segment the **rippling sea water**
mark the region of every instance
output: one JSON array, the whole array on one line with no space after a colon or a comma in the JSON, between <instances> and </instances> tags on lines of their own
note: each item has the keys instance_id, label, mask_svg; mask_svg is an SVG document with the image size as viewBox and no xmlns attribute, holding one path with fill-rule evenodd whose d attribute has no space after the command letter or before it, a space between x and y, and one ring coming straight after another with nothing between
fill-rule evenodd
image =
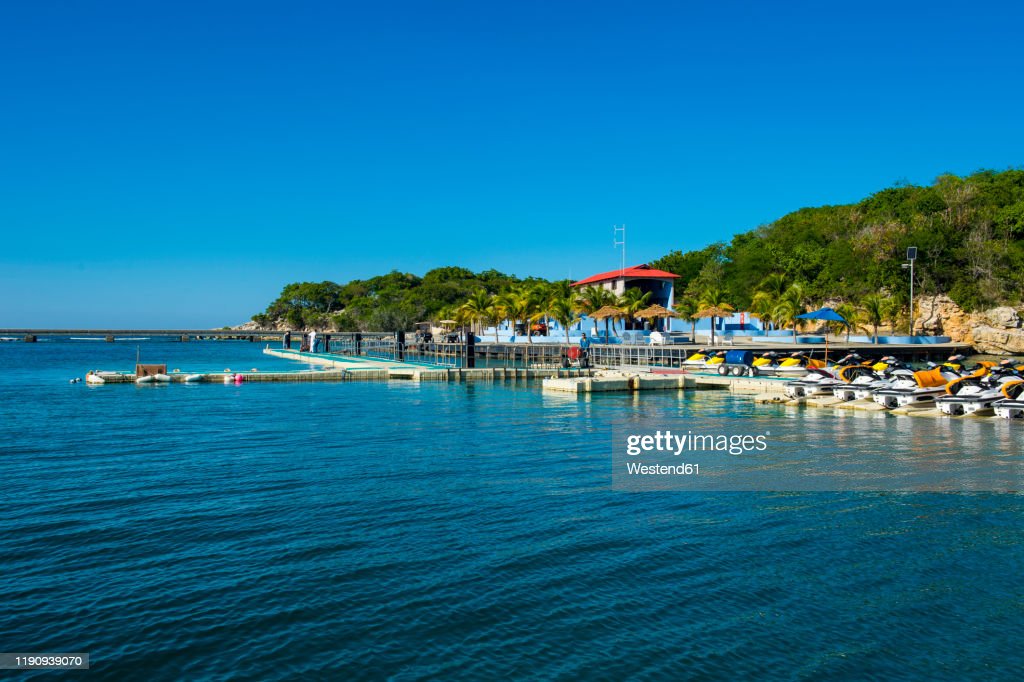
<instances>
[{"instance_id":1,"label":"rippling sea water","mask_svg":"<svg viewBox=\"0 0 1024 682\"><path fill-rule=\"evenodd\" d=\"M66 383L91 368L130 369L137 346L127 343L0 343L0 651L88 651L93 659L88 679L330 679L505 678L818 679L822 678L1017 679L1024 664L1020 643L1024 630L1024 498L1015 494L625 492L612 488L609 444L614 423L670 413L697 423L752 424L790 434L810 433L820 447L901 451L937 435L1006 457L1020 456L1024 427L1008 424L939 425L935 420L901 418L825 420L813 411L752 404L719 392L608 394L585 399L544 396L536 385L423 383L265 384L85 387ZM193 370L297 367L262 355L257 344L225 342L166 343L140 342L143 360ZM53 676L21 672L18 679Z\"/></svg>"}]
</instances>

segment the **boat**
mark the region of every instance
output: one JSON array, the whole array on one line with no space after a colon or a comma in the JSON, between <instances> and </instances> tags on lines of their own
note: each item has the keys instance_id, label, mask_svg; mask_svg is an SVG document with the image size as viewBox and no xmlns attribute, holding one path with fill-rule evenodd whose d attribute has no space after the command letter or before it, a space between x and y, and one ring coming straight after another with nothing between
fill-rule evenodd
<instances>
[{"instance_id":1,"label":"boat","mask_svg":"<svg viewBox=\"0 0 1024 682\"><path fill-rule=\"evenodd\" d=\"M96 373L90 372L86 374L85 379L86 384L95 385L101 385L106 383L106 379L102 376Z\"/></svg>"},{"instance_id":2,"label":"boat","mask_svg":"<svg viewBox=\"0 0 1024 682\"><path fill-rule=\"evenodd\" d=\"M169 375L162 373L158 373L153 376L155 383L168 383L171 381L171 377Z\"/></svg>"},{"instance_id":3,"label":"boat","mask_svg":"<svg viewBox=\"0 0 1024 682\"><path fill-rule=\"evenodd\" d=\"M992 405L994 413L998 417L1006 419L1020 419L1024 418L1024 380L1007 382L1002 385L1000 390L1005 398L996 402Z\"/></svg>"},{"instance_id":4,"label":"boat","mask_svg":"<svg viewBox=\"0 0 1024 682\"><path fill-rule=\"evenodd\" d=\"M141 376L136 378L135 383L138 384L152 384L156 383L156 379L155 375L148 375L146 376Z\"/></svg>"},{"instance_id":5,"label":"boat","mask_svg":"<svg viewBox=\"0 0 1024 682\"><path fill-rule=\"evenodd\" d=\"M945 393L947 384L951 381L960 378L961 374L950 366L932 364L928 369L916 371L908 369L898 369L893 371L891 384L887 387L874 390L871 395L874 402L888 409L903 407L920 407L933 405L936 398Z\"/></svg>"},{"instance_id":6,"label":"boat","mask_svg":"<svg viewBox=\"0 0 1024 682\"><path fill-rule=\"evenodd\" d=\"M204 374L190 374L185 376L184 381L186 383L193 383L200 382L204 378Z\"/></svg>"}]
</instances>

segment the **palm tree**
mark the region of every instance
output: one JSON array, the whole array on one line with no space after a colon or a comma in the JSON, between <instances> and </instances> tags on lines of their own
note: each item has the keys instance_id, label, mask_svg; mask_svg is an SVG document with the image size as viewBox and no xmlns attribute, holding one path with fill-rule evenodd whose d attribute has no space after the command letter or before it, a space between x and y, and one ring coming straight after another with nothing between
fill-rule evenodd
<instances>
[{"instance_id":1,"label":"palm tree","mask_svg":"<svg viewBox=\"0 0 1024 682\"><path fill-rule=\"evenodd\" d=\"M851 326L856 319L858 312L856 306L849 302L845 302L836 307L836 312L846 320L846 341L848 344L850 340Z\"/></svg>"},{"instance_id":2,"label":"palm tree","mask_svg":"<svg viewBox=\"0 0 1024 682\"><path fill-rule=\"evenodd\" d=\"M483 288L475 291L471 296L458 310L466 315L473 324L479 324L479 331L482 336L483 332L483 322L487 317L487 309L491 304L491 298Z\"/></svg>"},{"instance_id":3,"label":"palm tree","mask_svg":"<svg viewBox=\"0 0 1024 682\"><path fill-rule=\"evenodd\" d=\"M569 327L579 317L576 307L576 302L572 296L563 298L559 298L550 302L545 311L548 315L559 323L563 328L565 332L567 345L570 343L569 334Z\"/></svg>"},{"instance_id":4,"label":"palm tree","mask_svg":"<svg viewBox=\"0 0 1024 682\"><path fill-rule=\"evenodd\" d=\"M636 313L650 306L651 292L644 293L637 287L626 288L624 294L618 299L618 304L623 310L632 326L635 313Z\"/></svg>"},{"instance_id":5,"label":"palm tree","mask_svg":"<svg viewBox=\"0 0 1024 682\"><path fill-rule=\"evenodd\" d=\"M805 307L806 293L801 283L794 283L785 291L773 309L773 317L779 324L793 324L793 338L797 337L798 328L803 322L798 316L806 312Z\"/></svg>"},{"instance_id":6,"label":"palm tree","mask_svg":"<svg viewBox=\"0 0 1024 682\"><path fill-rule=\"evenodd\" d=\"M771 273L765 276L755 288L751 304L751 311L759 316L763 326L768 325L775 325L774 308L782 298L787 288L785 275L781 273Z\"/></svg>"},{"instance_id":7,"label":"palm tree","mask_svg":"<svg viewBox=\"0 0 1024 682\"><path fill-rule=\"evenodd\" d=\"M562 300L572 298L574 293L571 280L558 280L546 284L547 302L549 304L556 300Z\"/></svg>"},{"instance_id":8,"label":"palm tree","mask_svg":"<svg viewBox=\"0 0 1024 682\"><path fill-rule=\"evenodd\" d=\"M870 294L862 298L860 309L861 313L860 318L863 323L871 326L874 343L878 343L878 327L886 317L892 304L892 300L878 294Z\"/></svg>"},{"instance_id":9,"label":"palm tree","mask_svg":"<svg viewBox=\"0 0 1024 682\"><path fill-rule=\"evenodd\" d=\"M525 329L528 343L532 343L532 337L530 333L530 322L534 317L537 310L536 299L536 292L526 287L520 287L509 292L503 304L506 313L513 322L513 331L517 323L522 319Z\"/></svg>"},{"instance_id":10,"label":"palm tree","mask_svg":"<svg viewBox=\"0 0 1024 682\"><path fill-rule=\"evenodd\" d=\"M577 306L579 311L586 315L590 315L605 305L604 300L604 294L612 292L598 286L591 285L579 290L577 298Z\"/></svg>"},{"instance_id":11,"label":"palm tree","mask_svg":"<svg viewBox=\"0 0 1024 682\"><path fill-rule=\"evenodd\" d=\"M711 344L714 345L715 327L716 321L720 312L731 312L734 310L733 306L726 301L726 293L717 287L710 286L701 293L699 301L697 305L698 309L697 315L702 317L706 316L711 318Z\"/></svg>"},{"instance_id":12,"label":"palm tree","mask_svg":"<svg viewBox=\"0 0 1024 682\"><path fill-rule=\"evenodd\" d=\"M885 319L889 322L893 334L895 334L903 312L902 308L896 298L892 297L887 297L884 312Z\"/></svg>"},{"instance_id":13,"label":"palm tree","mask_svg":"<svg viewBox=\"0 0 1024 682\"><path fill-rule=\"evenodd\" d=\"M591 285L581 290L577 299L577 309L581 312L589 316L605 306L615 307L618 302L618 298L614 292L599 286L595 286ZM605 318L606 333L605 338L608 339L610 334L609 324L611 318Z\"/></svg>"},{"instance_id":14,"label":"palm tree","mask_svg":"<svg viewBox=\"0 0 1024 682\"><path fill-rule=\"evenodd\" d=\"M695 329L698 318L696 317L699 310L696 299L686 298L675 302L673 307L676 317L683 320L691 323L691 341L695 341Z\"/></svg>"},{"instance_id":15,"label":"palm tree","mask_svg":"<svg viewBox=\"0 0 1024 682\"><path fill-rule=\"evenodd\" d=\"M499 342L498 333L498 325L505 316L501 307L497 302L498 296L491 297L492 303L484 310L488 324L493 325L494 332L495 344Z\"/></svg>"}]
</instances>

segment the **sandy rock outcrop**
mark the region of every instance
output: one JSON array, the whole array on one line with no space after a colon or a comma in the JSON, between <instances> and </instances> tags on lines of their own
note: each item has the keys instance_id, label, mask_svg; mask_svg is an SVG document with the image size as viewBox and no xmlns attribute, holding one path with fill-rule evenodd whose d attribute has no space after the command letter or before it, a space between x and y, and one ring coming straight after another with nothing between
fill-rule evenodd
<instances>
[{"instance_id":1,"label":"sandy rock outcrop","mask_svg":"<svg viewBox=\"0 0 1024 682\"><path fill-rule=\"evenodd\" d=\"M973 329L973 345L978 352L987 354L1008 355L1024 355L1024 332L1020 329L1000 329L985 325Z\"/></svg>"},{"instance_id":2,"label":"sandy rock outcrop","mask_svg":"<svg viewBox=\"0 0 1024 682\"><path fill-rule=\"evenodd\" d=\"M917 311L918 315L915 321L915 330L929 334L949 336L955 342L973 343L973 330L982 323L981 315L968 313L946 295L922 297L917 303Z\"/></svg>"},{"instance_id":3,"label":"sandy rock outcrop","mask_svg":"<svg viewBox=\"0 0 1024 682\"><path fill-rule=\"evenodd\" d=\"M1021 327L1021 319L1018 311L1012 307L1006 306L1002 306L985 311L982 315L985 321L992 327L999 329L1016 329Z\"/></svg>"},{"instance_id":4,"label":"sandy rock outcrop","mask_svg":"<svg viewBox=\"0 0 1024 682\"><path fill-rule=\"evenodd\" d=\"M979 353L994 354L1024 354L1024 330L1019 309L1008 306L1002 306L976 313L967 313L946 295L925 297L919 302L916 329L932 334L949 336L953 341L971 344Z\"/></svg>"}]
</instances>

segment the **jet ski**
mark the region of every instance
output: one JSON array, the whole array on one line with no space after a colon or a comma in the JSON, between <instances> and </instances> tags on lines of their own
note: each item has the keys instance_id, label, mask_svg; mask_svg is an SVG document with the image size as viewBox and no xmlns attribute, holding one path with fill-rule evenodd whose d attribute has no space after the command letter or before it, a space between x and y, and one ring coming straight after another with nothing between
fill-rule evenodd
<instances>
[{"instance_id":1,"label":"jet ski","mask_svg":"<svg viewBox=\"0 0 1024 682\"><path fill-rule=\"evenodd\" d=\"M768 351L753 360L752 366L756 368L758 374L766 374L771 375L778 366L780 362L781 355L777 352L773 351Z\"/></svg>"},{"instance_id":2,"label":"jet ski","mask_svg":"<svg viewBox=\"0 0 1024 682\"><path fill-rule=\"evenodd\" d=\"M856 353L850 353L831 367L825 368L808 368L807 373L804 377L790 382L785 386L784 391L789 398L811 397L832 394L835 387L844 384L836 372L840 373L845 369L855 366L864 366L864 359Z\"/></svg>"},{"instance_id":3,"label":"jet ski","mask_svg":"<svg viewBox=\"0 0 1024 682\"><path fill-rule=\"evenodd\" d=\"M806 375L811 369L825 369L827 364L823 361L810 358L805 351L797 351L792 353L789 357L782 360L777 366L773 368L773 372L776 376L785 377L800 377Z\"/></svg>"},{"instance_id":4,"label":"jet ski","mask_svg":"<svg viewBox=\"0 0 1024 682\"><path fill-rule=\"evenodd\" d=\"M1024 380L1017 380L1003 383L1000 390L1004 398L992 404L995 416L1006 419L1020 419L1024 418Z\"/></svg>"},{"instance_id":5,"label":"jet ski","mask_svg":"<svg viewBox=\"0 0 1024 682\"><path fill-rule=\"evenodd\" d=\"M841 369L837 374L837 378L844 382L833 387L832 391L834 396L844 401L861 400L869 398L874 390L890 387L892 383L891 373L897 369L910 369L893 356L886 356L874 363L866 362L860 365L852 365Z\"/></svg>"},{"instance_id":6,"label":"jet ski","mask_svg":"<svg viewBox=\"0 0 1024 682\"><path fill-rule=\"evenodd\" d=\"M704 367L706 363L714 355L706 349L702 348L689 356L686 360L681 363L683 366L700 367Z\"/></svg>"},{"instance_id":7,"label":"jet ski","mask_svg":"<svg viewBox=\"0 0 1024 682\"><path fill-rule=\"evenodd\" d=\"M704 364L704 368L717 371L720 366L725 362L726 351L720 351L708 357Z\"/></svg>"},{"instance_id":8,"label":"jet ski","mask_svg":"<svg viewBox=\"0 0 1024 682\"><path fill-rule=\"evenodd\" d=\"M906 369L897 369L892 372L892 381L889 387L876 389L872 393L872 399L878 404L888 409L912 406L928 406L934 404L935 399L946 392L946 384L963 376L959 369L954 368L955 363L948 362L941 365L930 363L928 369L917 371Z\"/></svg>"},{"instance_id":9,"label":"jet ski","mask_svg":"<svg viewBox=\"0 0 1024 682\"><path fill-rule=\"evenodd\" d=\"M953 416L984 413L991 413L993 404L1006 398L1001 389L1004 384L1023 380L1024 376L1013 364L1011 360L1005 360L998 365L991 363L981 363L978 369L971 374L950 382L946 387L946 394L935 399L936 405L943 413Z\"/></svg>"}]
</instances>

